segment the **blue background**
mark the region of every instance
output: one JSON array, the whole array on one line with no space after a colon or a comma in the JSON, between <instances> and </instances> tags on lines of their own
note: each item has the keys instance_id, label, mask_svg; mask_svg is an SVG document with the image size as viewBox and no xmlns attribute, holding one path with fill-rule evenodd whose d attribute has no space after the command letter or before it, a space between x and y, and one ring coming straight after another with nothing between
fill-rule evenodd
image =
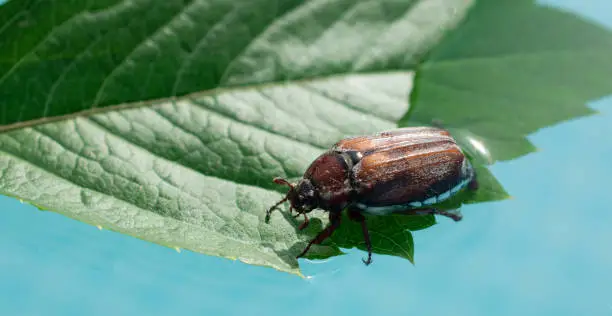
<instances>
[{"instance_id":1,"label":"blue background","mask_svg":"<svg viewBox=\"0 0 612 316\"><path fill-rule=\"evenodd\" d=\"M529 138L541 151L513 161L494 165L492 171L515 198L508 201L463 207L464 220L458 225L441 217L435 227L415 233L416 267L399 258L376 256L374 264L367 268L359 261L364 254L353 249L347 255L324 262L302 262L307 280L263 268L188 252L182 253L122 235L83 224L50 212L42 212L11 198L0 196L0 315L315 315L355 315L379 313L383 315L612 315L612 252L609 244L612 239L611 185L612 173L612 98L589 104L602 114L543 129ZM574 10L612 28L612 2L608 0L557 0L548 2Z\"/></svg>"}]
</instances>

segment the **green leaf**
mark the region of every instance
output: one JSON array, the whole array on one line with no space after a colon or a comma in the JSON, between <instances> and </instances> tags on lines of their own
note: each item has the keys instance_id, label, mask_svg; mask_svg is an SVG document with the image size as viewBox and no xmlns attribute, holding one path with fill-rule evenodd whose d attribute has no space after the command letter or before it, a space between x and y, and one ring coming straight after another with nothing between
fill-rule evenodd
<instances>
[{"instance_id":1,"label":"green leaf","mask_svg":"<svg viewBox=\"0 0 612 316\"><path fill-rule=\"evenodd\" d=\"M0 20L9 21L0 28L0 123L4 132L0 136L0 192L87 223L164 245L233 259L299 274L296 256L328 220L319 211L306 232L296 231L300 219L292 219L286 212L274 213L270 225L263 222L266 209L281 198L285 189L271 182L274 176L298 178L312 160L340 138L398 127L396 123L406 111L412 76L409 71L446 31L462 19L472 1L459 0L379 1L341 0L298 0L90 1L37 1L13 0L0 8ZM413 259L414 247L409 229L422 229L434 224L433 216L372 219L374 252ZM324 258L342 253L339 248L364 247L361 226L347 221L328 243L311 248L309 258Z\"/></svg>"},{"instance_id":2,"label":"green leaf","mask_svg":"<svg viewBox=\"0 0 612 316\"><path fill-rule=\"evenodd\" d=\"M461 144L468 149L477 161L480 185L483 189L471 201L497 200L506 197L505 192L484 166L493 162L513 159L537 150L526 136L542 128L563 121L595 113L585 105L589 101L612 93L612 37L609 31L569 13L536 4L532 1L481 0L472 10L462 25L448 34L419 68L412 95L410 111L399 125L414 125L431 124L432 120L448 127ZM487 148L484 152L477 150L478 142Z\"/></svg>"},{"instance_id":3,"label":"green leaf","mask_svg":"<svg viewBox=\"0 0 612 316\"><path fill-rule=\"evenodd\" d=\"M446 31L462 19L473 0L384 0L372 1L350 0L172 0L165 1L145 0L124 1L116 0L81 1L53 0L49 1L12 0L0 8L0 33L0 123L4 129L21 127L36 122L46 122L76 113L85 114L97 113L102 108L131 106L124 104L178 96L225 87L242 86L291 80L318 78L340 74L412 69L422 55L432 47Z\"/></svg>"},{"instance_id":4,"label":"green leaf","mask_svg":"<svg viewBox=\"0 0 612 316\"><path fill-rule=\"evenodd\" d=\"M81 221L171 247L185 248L207 254L238 259L247 263L270 266L283 271L299 273L295 257L327 221L317 211L317 218L303 234L296 231L299 221L282 212L274 212L270 224L264 224L265 210L280 198L285 189L270 181L277 176L296 178L313 159L341 137L394 128L395 122L407 109L408 89L412 79L411 73L386 73L377 75L358 75L240 90L210 95L194 95L173 101L162 101L151 106L105 113L10 131L0 135L0 188L3 192ZM405 229L420 229L434 224L432 216L371 219L375 252L398 255L413 260L412 235ZM310 258L322 258L341 253L338 248L364 247L359 224L345 221L341 230L325 245L313 248ZM377 115L378 105L370 100L384 100L385 114Z\"/></svg>"}]
</instances>

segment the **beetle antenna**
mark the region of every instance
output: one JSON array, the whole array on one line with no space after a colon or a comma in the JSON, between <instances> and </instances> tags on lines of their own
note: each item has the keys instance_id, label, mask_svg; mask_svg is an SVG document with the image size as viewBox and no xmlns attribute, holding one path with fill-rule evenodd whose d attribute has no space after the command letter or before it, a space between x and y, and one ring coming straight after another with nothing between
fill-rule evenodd
<instances>
[{"instance_id":1,"label":"beetle antenna","mask_svg":"<svg viewBox=\"0 0 612 316\"><path fill-rule=\"evenodd\" d=\"M277 177L272 180L277 184L286 185L290 187L290 190L283 199L278 202L270 208L267 211L265 219L265 222L268 223L270 219L272 211L278 207L280 205L288 200L290 192L294 191L294 185L289 182L285 179Z\"/></svg>"},{"instance_id":2,"label":"beetle antenna","mask_svg":"<svg viewBox=\"0 0 612 316\"><path fill-rule=\"evenodd\" d=\"M277 207L289 199L288 198L287 196L281 200L274 205L272 207L268 209L266 214L265 221L267 223L269 222L272 211L277 208Z\"/></svg>"},{"instance_id":3,"label":"beetle antenna","mask_svg":"<svg viewBox=\"0 0 612 316\"><path fill-rule=\"evenodd\" d=\"M286 179L277 177L272 180L277 184L284 185L285 185L289 186L292 191L294 189L294 185L287 181Z\"/></svg>"}]
</instances>

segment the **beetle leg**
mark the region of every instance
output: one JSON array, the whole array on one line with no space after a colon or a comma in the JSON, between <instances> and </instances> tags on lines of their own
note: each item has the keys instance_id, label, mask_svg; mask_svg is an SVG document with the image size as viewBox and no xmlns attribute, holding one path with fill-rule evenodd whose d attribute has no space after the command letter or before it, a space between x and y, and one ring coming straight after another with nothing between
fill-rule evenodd
<instances>
[{"instance_id":1,"label":"beetle leg","mask_svg":"<svg viewBox=\"0 0 612 316\"><path fill-rule=\"evenodd\" d=\"M280 205L289 199L289 193L294 190L294 185L290 183L285 179L277 177L272 180L277 184L286 185L290 187L290 191L286 194L284 198L268 209L266 213L265 220L266 223L269 223L272 211L274 210ZM290 209L290 213L291 213L292 207L291 205Z\"/></svg>"},{"instance_id":2,"label":"beetle leg","mask_svg":"<svg viewBox=\"0 0 612 316\"><path fill-rule=\"evenodd\" d=\"M301 230L305 229L309 224L309 219L306 214L307 213L302 213L304 217L304 221L303 223L299 225L298 229ZM299 213L298 216L300 215Z\"/></svg>"},{"instance_id":3,"label":"beetle leg","mask_svg":"<svg viewBox=\"0 0 612 316\"><path fill-rule=\"evenodd\" d=\"M459 221L462 219L462 215L460 213L456 213L447 211L439 210L434 208L430 208L428 209L421 209L409 210L400 212L396 212L399 214L408 215L420 215L435 214L445 216L450 218L454 220L455 221Z\"/></svg>"},{"instance_id":4,"label":"beetle leg","mask_svg":"<svg viewBox=\"0 0 612 316\"><path fill-rule=\"evenodd\" d=\"M372 257L371 242L369 234L369 231L367 227L365 217L357 210L353 209L349 209L348 211L348 215L351 220L358 222L361 224L363 234L366 246L368 253L368 257L367 259L363 259L361 260L365 263L363 264L369 265L372 261Z\"/></svg>"},{"instance_id":5,"label":"beetle leg","mask_svg":"<svg viewBox=\"0 0 612 316\"><path fill-rule=\"evenodd\" d=\"M336 213L330 212L329 216L330 222L329 226L322 231L311 241L309 243L306 247L296 258L303 257L308 251L313 244L319 244L332 235L333 233L338 227L340 225L341 213Z\"/></svg>"},{"instance_id":6,"label":"beetle leg","mask_svg":"<svg viewBox=\"0 0 612 316\"><path fill-rule=\"evenodd\" d=\"M448 217L452 219L457 222L461 220L463 216L459 213L456 213L452 212L433 209L433 213L436 214Z\"/></svg>"},{"instance_id":7,"label":"beetle leg","mask_svg":"<svg viewBox=\"0 0 612 316\"><path fill-rule=\"evenodd\" d=\"M461 220L463 216L460 213L456 212L445 211L436 209L431 209L433 210L433 214L436 214L448 217L452 219L457 222Z\"/></svg>"},{"instance_id":8,"label":"beetle leg","mask_svg":"<svg viewBox=\"0 0 612 316\"><path fill-rule=\"evenodd\" d=\"M300 216L300 213L298 212L295 213L297 214L293 215L294 208L291 206L289 210L290 215L292 215L294 219L295 218L296 218Z\"/></svg>"}]
</instances>

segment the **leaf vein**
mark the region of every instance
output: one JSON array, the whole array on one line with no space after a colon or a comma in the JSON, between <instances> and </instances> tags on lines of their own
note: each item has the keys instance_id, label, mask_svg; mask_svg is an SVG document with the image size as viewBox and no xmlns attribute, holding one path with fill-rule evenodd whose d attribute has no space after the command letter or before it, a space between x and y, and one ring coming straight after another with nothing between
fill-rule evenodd
<instances>
[{"instance_id":1,"label":"leaf vein","mask_svg":"<svg viewBox=\"0 0 612 316\"><path fill-rule=\"evenodd\" d=\"M98 89L94 100L91 107L97 107L103 94L107 84L110 82L125 65L137 51L138 51L156 35L160 32L167 26L178 19L182 14L197 4L197 1L193 1L189 5L183 6L181 10L172 16L172 18L166 21L160 25L150 34L144 37L140 42L135 45L129 53L125 55L118 65L114 67L112 71L106 77Z\"/></svg>"},{"instance_id":2,"label":"leaf vein","mask_svg":"<svg viewBox=\"0 0 612 316\"><path fill-rule=\"evenodd\" d=\"M184 72L191 63L196 53L201 47L201 45L207 44L207 41L210 35L214 34L217 29L225 27L235 16L238 11L236 5L233 8L222 16L220 20L215 23L198 42L193 50L190 52L188 56L181 60L181 64L178 69L176 75L172 91L170 95L175 96L180 83Z\"/></svg>"},{"instance_id":3,"label":"leaf vein","mask_svg":"<svg viewBox=\"0 0 612 316\"><path fill-rule=\"evenodd\" d=\"M316 88L308 84L297 85L302 88L318 95L339 105L344 105L344 107L355 112L366 115L375 117L383 121L389 122L390 123L395 124L398 123L390 119L384 117L377 113L371 112L358 107L354 106L350 103L335 97L331 96Z\"/></svg>"},{"instance_id":4,"label":"leaf vein","mask_svg":"<svg viewBox=\"0 0 612 316\"><path fill-rule=\"evenodd\" d=\"M219 82L219 86L223 86L225 82L229 81L228 80L228 76L232 73L229 72L233 69L235 63L249 51L252 45L256 43L260 38L261 36L265 34L277 24L271 23L261 30L250 39L249 43L246 44L242 50L237 53L227 65L226 68L220 78ZM298 10L302 7L302 5L298 5L293 8L285 12L281 15L276 17L275 20L278 21ZM284 0L277 0L282 1Z\"/></svg>"},{"instance_id":5,"label":"leaf vein","mask_svg":"<svg viewBox=\"0 0 612 316\"><path fill-rule=\"evenodd\" d=\"M292 143L307 144L315 148L324 150L328 148L310 141L304 141L304 140L289 136L270 129L259 126L247 121L238 119L239 118L224 113L217 109L207 106L206 101L202 102L197 102L201 100L193 100L193 104L194 104L203 109L211 112L230 120L246 125L263 132L277 136L281 137L292 142Z\"/></svg>"}]
</instances>

